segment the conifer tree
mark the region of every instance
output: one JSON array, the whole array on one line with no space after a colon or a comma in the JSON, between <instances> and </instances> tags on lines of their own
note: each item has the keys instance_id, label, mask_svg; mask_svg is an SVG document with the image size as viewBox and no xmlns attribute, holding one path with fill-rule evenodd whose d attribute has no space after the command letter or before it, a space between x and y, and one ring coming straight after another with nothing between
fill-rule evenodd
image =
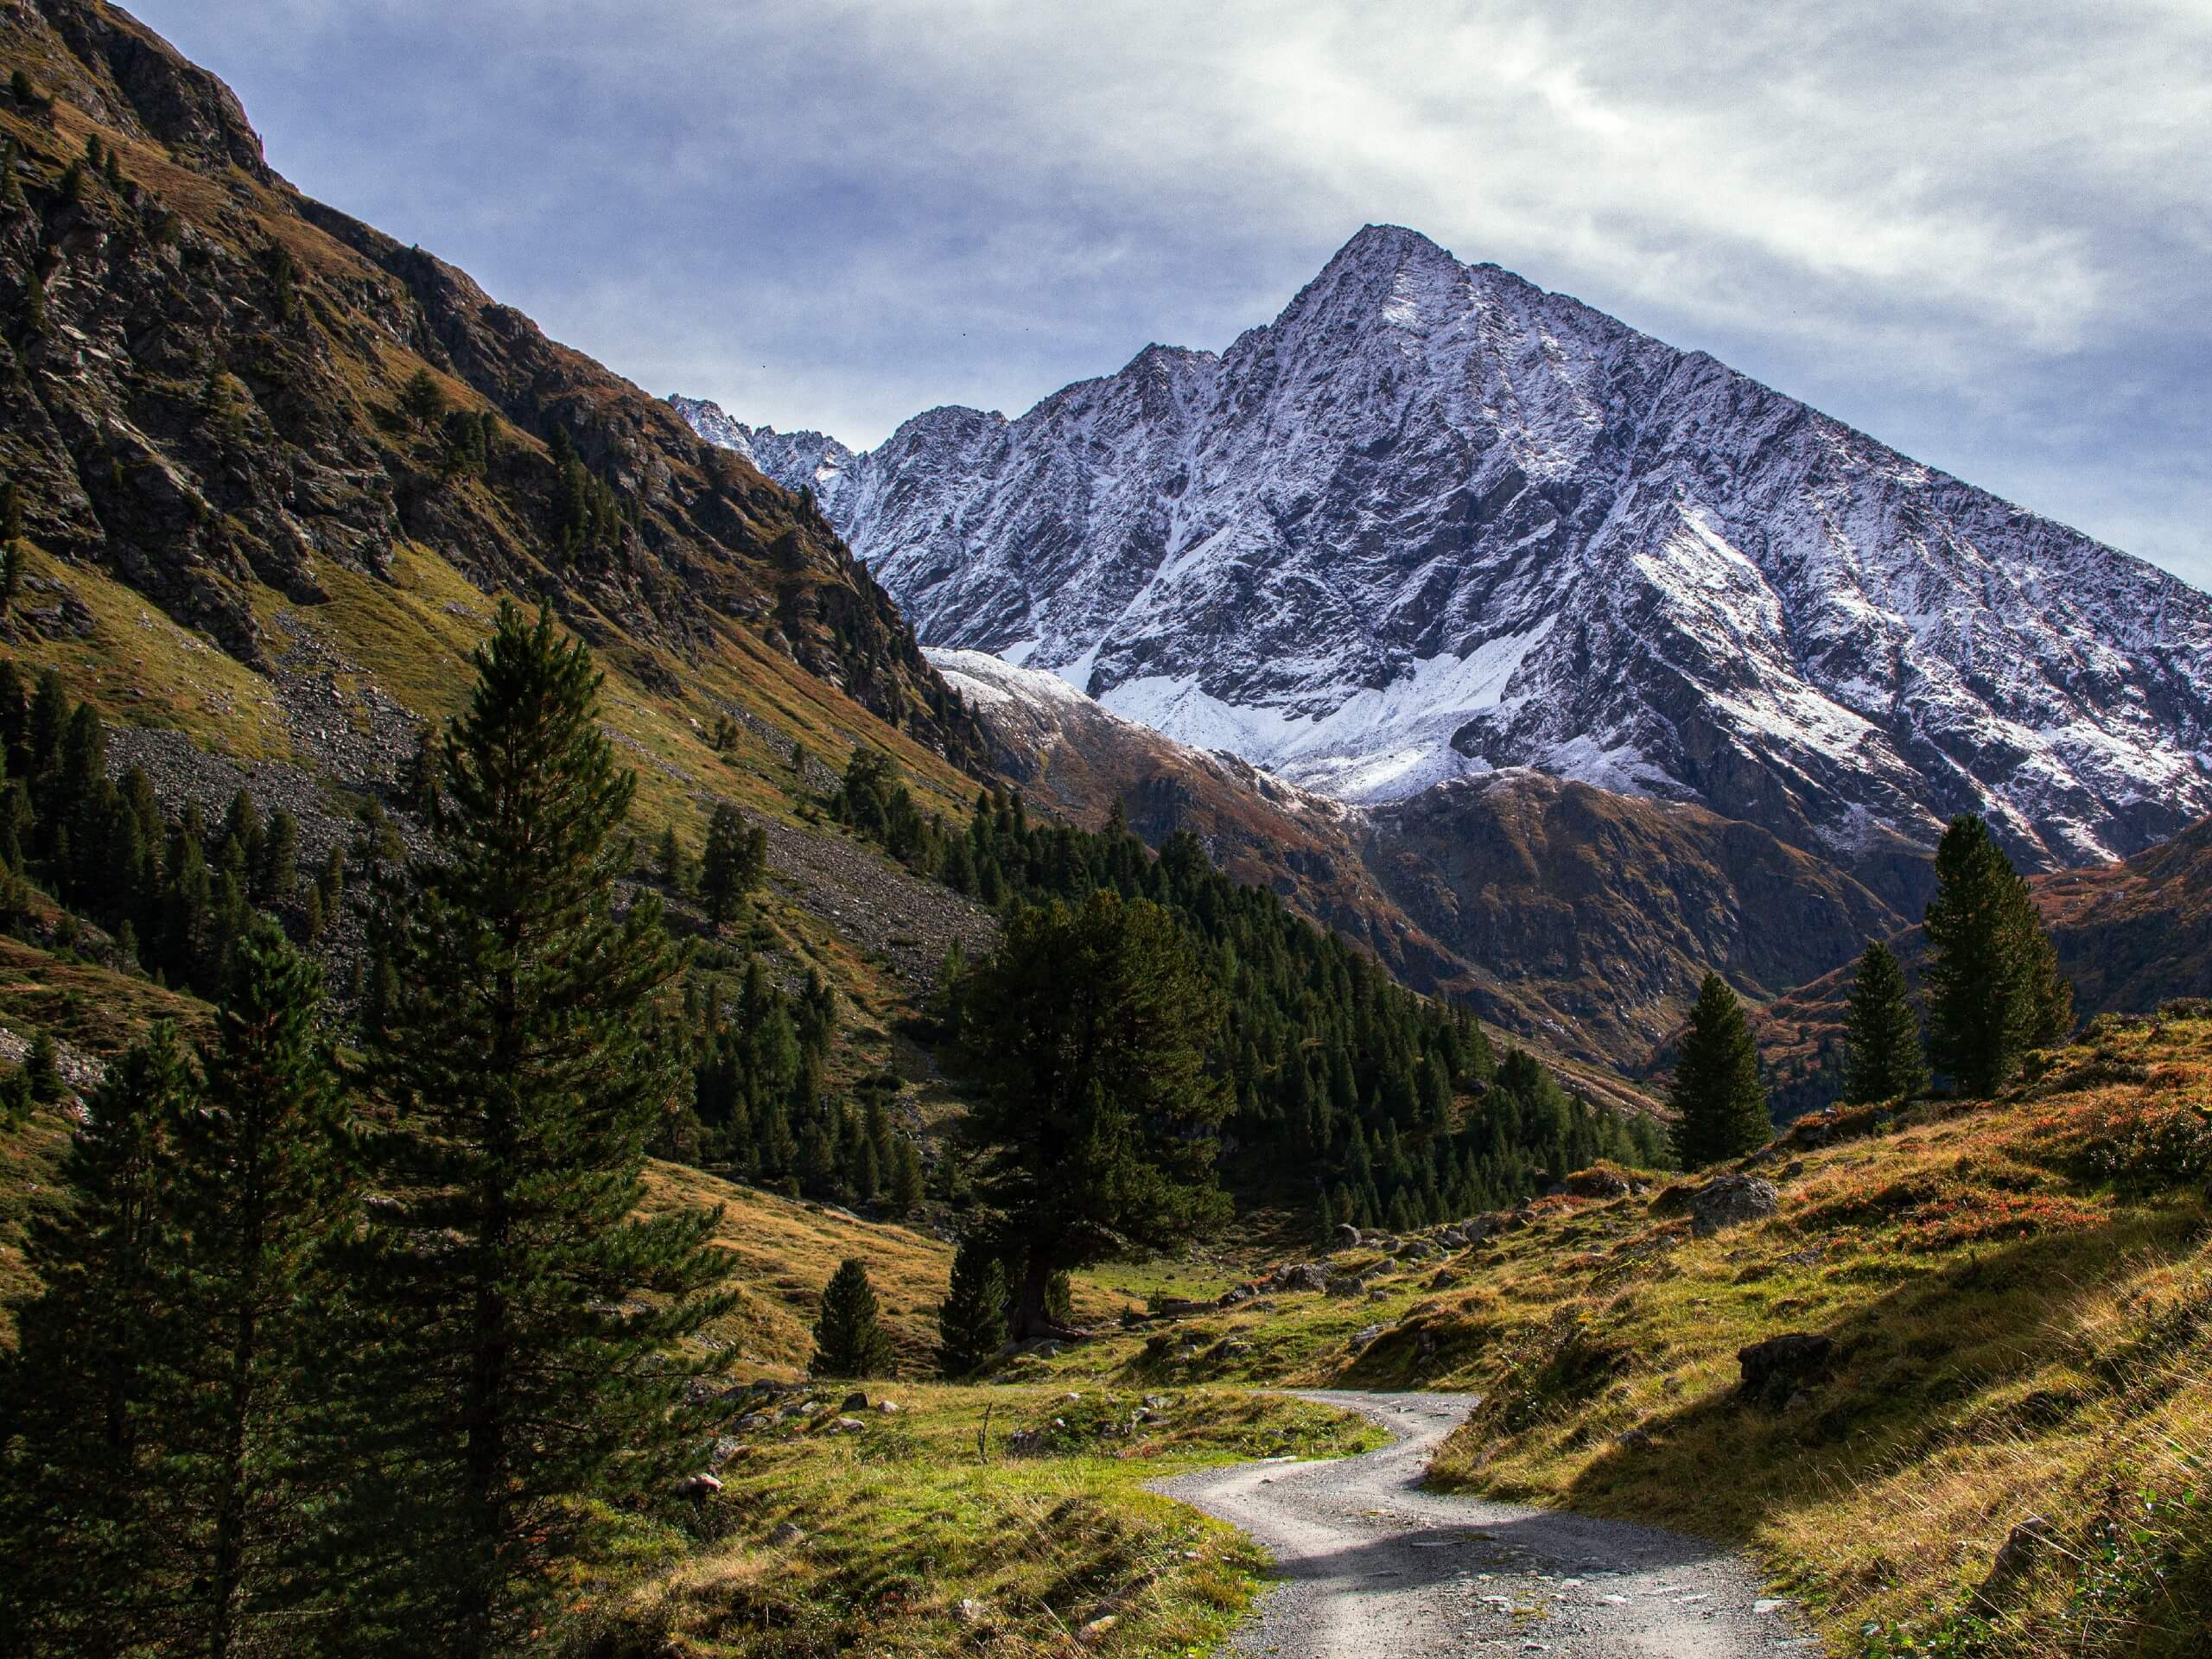
<instances>
[{"instance_id":1,"label":"conifer tree","mask_svg":"<svg viewBox=\"0 0 2212 1659\"><path fill-rule=\"evenodd\" d=\"M254 884L255 899L264 905L281 906L291 903L298 886L297 865L298 848L297 825L290 812L280 809L270 817L255 873Z\"/></svg>"},{"instance_id":2,"label":"conifer tree","mask_svg":"<svg viewBox=\"0 0 2212 1659\"><path fill-rule=\"evenodd\" d=\"M1755 1150L1772 1136L1765 1091L1760 1080L1756 1047L1737 996L1717 973L1707 972L1691 1014L1670 1092L1676 1154L1685 1169L1695 1170Z\"/></svg>"},{"instance_id":3,"label":"conifer tree","mask_svg":"<svg viewBox=\"0 0 2212 1659\"><path fill-rule=\"evenodd\" d=\"M672 893L680 894L688 890L690 883L690 863L672 824L664 828L656 855L656 872L663 884Z\"/></svg>"},{"instance_id":4,"label":"conifer tree","mask_svg":"<svg viewBox=\"0 0 2212 1659\"><path fill-rule=\"evenodd\" d=\"M920 1204L924 1191L924 1173L919 1152L911 1136L900 1135L894 1140L886 1198L887 1209L894 1219L904 1219L912 1215Z\"/></svg>"},{"instance_id":5,"label":"conifer tree","mask_svg":"<svg viewBox=\"0 0 2212 1659\"><path fill-rule=\"evenodd\" d=\"M766 873L766 831L747 829L735 807L725 803L717 804L709 820L700 874L700 896L710 919L718 926L734 920L746 897Z\"/></svg>"},{"instance_id":6,"label":"conifer tree","mask_svg":"<svg viewBox=\"0 0 2212 1659\"><path fill-rule=\"evenodd\" d=\"M842 1379L861 1379L887 1376L892 1370L893 1355L889 1339L880 1325L878 1305L862 1261L850 1256L842 1262L823 1292L819 1314L813 1328L815 1352L810 1369L813 1376Z\"/></svg>"},{"instance_id":7,"label":"conifer tree","mask_svg":"<svg viewBox=\"0 0 2212 1659\"><path fill-rule=\"evenodd\" d=\"M1055 904L1022 911L1008 923L995 953L974 972L963 1039L984 1089L964 1127L986 1155L978 1194L1004 1220L1008 1253L1020 1258L1014 1334L1023 1338L1052 1331L1045 1294L1054 1274L1130 1250L1172 1249L1226 1215L1227 1201L1214 1182L1215 1128L1232 1103L1211 1066L1221 1039L1223 1003L1171 914L1152 903L1099 892L1072 912Z\"/></svg>"},{"instance_id":8,"label":"conifer tree","mask_svg":"<svg viewBox=\"0 0 2212 1659\"><path fill-rule=\"evenodd\" d=\"M1313 1243L1317 1253L1326 1255L1338 1249L1337 1230L1340 1224L1336 1205L1331 1195L1325 1190L1317 1201L1313 1227Z\"/></svg>"},{"instance_id":9,"label":"conifer tree","mask_svg":"<svg viewBox=\"0 0 2212 1659\"><path fill-rule=\"evenodd\" d=\"M33 1039L25 1062L24 1071L31 1096L37 1103L50 1104L61 1099L67 1091L60 1074L58 1046L50 1033L41 1031Z\"/></svg>"},{"instance_id":10,"label":"conifer tree","mask_svg":"<svg viewBox=\"0 0 2212 1659\"><path fill-rule=\"evenodd\" d=\"M1004 1262L980 1236L963 1237L956 1249L948 1290L938 1313L938 1363L943 1376L955 1379L972 1375L996 1357L1007 1340L1007 1285Z\"/></svg>"},{"instance_id":11,"label":"conifer tree","mask_svg":"<svg viewBox=\"0 0 2212 1659\"><path fill-rule=\"evenodd\" d=\"M1929 1058L1968 1096L1993 1095L2017 1071L2026 1049L2061 1039L2071 1025L2071 988L2057 973L2054 948L2035 912L2026 887L1979 817L1955 817L1938 847L1936 863L1938 890L1924 918L1931 953L1924 975L1929 1002Z\"/></svg>"},{"instance_id":12,"label":"conifer tree","mask_svg":"<svg viewBox=\"0 0 2212 1659\"><path fill-rule=\"evenodd\" d=\"M613 884L632 857L625 830L635 786L597 724L599 678L587 649L503 604L467 709L444 734L426 856L379 867L372 919L376 950L391 968L380 1025L366 1039L364 1076L393 1125L372 1141L372 1167L388 1201L372 1217L359 1294L374 1319L353 1368L344 1433L364 1462L350 1485L344 1575L359 1593L348 1638L364 1651L433 1651L462 1659L537 1649L556 1593L551 1562L603 1560L613 1514L663 1491L703 1452L701 1427L686 1408L685 1378L717 1363L685 1341L730 1303L716 1288L728 1268L709 1243L715 1216L686 1212L640 1219L642 1165L673 1092L677 1052L650 1016L680 967L653 899L642 895L616 917Z\"/></svg>"},{"instance_id":13,"label":"conifer tree","mask_svg":"<svg viewBox=\"0 0 2212 1659\"><path fill-rule=\"evenodd\" d=\"M1862 954L1846 1016L1847 1075L1844 1098L1855 1103L1913 1098L1925 1092L1929 1080L1916 1016L1910 1002L1904 972L1894 954L1881 942L1873 942Z\"/></svg>"},{"instance_id":14,"label":"conifer tree","mask_svg":"<svg viewBox=\"0 0 2212 1659\"><path fill-rule=\"evenodd\" d=\"M180 1332L170 1344L187 1382L164 1431L186 1520L176 1543L187 1586L178 1622L193 1650L215 1659L261 1649L292 1596L288 1581L314 1482L300 1469L302 1414L315 1408L301 1371L315 1311L333 1294L320 1274L323 1252L346 1217L346 1178L340 1104L332 1059L319 1029L321 971L265 922L249 931L234 949L214 1043L201 1052L205 1109L183 1113L175 1133L180 1283L174 1304Z\"/></svg>"},{"instance_id":15,"label":"conifer tree","mask_svg":"<svg viewBox=\"0 0 2212 1659\"><path fill-rule=\"evenodd\" d=\"M119 1656L137 1651L159 1626L178 1584L161 1542L175 1512L162 1494L161 1434L175 1395L168 1380L167 1273L175 1249L169 1131L194 1093L194 1081L173 1029L162 1024L111 1071L61 1163L59 1205L34 1217L23 1265L40 1289L16 1307L18 1344L0 1382L0 1552L8 1562L8 1622L18 1651L43 1656Z\"/></svg>"}]
</instances>

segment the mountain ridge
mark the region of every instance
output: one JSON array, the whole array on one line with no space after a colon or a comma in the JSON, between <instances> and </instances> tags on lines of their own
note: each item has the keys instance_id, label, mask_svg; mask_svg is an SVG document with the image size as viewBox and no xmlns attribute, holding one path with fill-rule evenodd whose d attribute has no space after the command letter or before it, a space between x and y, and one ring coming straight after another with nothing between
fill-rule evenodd
<instances>
[{"instance_id":1,"label":"mountain ridge","mask_svg":"<svg viewBox=\"0 0 2212 1659\"><path fill-rule=\"evenodd\" d=\"M1698 353L1685 353L1492 265L1465 265L1416 232L1367 227L1279 315L1217 353L1150 346L1119 372L1067 386L1016 418L952 407L925 411L867 454L771 433L764 466L809 487L931 645L980 649L1059 673L1113 708L1196 746L1226 748L1303 785L1350 799L1402 798L1444 779L1515 766L1713 808L1852 863L1900 838L1923 849L1952 812L1986 812L2022 861L2038 868L2104 861L2175 832L2212 804L2212 599L2164 573L1921 464Z\"/></svg>"}]
</instances>

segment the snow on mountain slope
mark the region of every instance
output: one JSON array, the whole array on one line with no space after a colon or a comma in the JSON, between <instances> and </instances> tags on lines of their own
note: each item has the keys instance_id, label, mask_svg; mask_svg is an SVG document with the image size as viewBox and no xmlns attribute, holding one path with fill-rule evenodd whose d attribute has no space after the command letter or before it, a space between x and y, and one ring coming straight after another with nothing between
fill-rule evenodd
<instances>
[{"instance_id":1,"label":"snow on mountain slope","mask_svg":"<svg viewBox=\"0 0 2212 1659\"><path fill-rule=\"evenodd\" d=\"M959 408L926 411L865 455L816 435L737 432L779 482L807 485L930 644L971 648L1061 675L1115 710L1349 801L1403 799L1450 777L1515 766L1702 805L1851 860L1904 837L1924 846L1951 812L1984 811L2031 864L2072 864L2134 851L2212 809L2212 600L2168 575L1910 460L1700 353L1685 353L1491 265L1465 265L1414 232L1369 226L1279 316L1217 353L1150 346L1116 375L1068 386L1016 420ZM721 411L678 401L704 436Z\"/></svg>"},{"instance_id":2,"label":"snow on mountain slope","mask_svg":"<svg viewBox=\"0 0 2212 1659\"><path fill-rule=\"evenodd\" d=\"M1715 968L1755 1000L1817 976L1857 953L1867 938L1899 932L1926 897L1927 860L1910 856L1872 886L1758 828L1688 804L1630 797L1517 768L1443 783L1402 801L1355 806L1304 791L1229 754L1194 750L1109 711L1050 671L1019 668L988 653L930 648L930 662L977 715L1000 766L1034 803L1094 828L1118 804L1132 829L1156 845L1178 830L1196 834L1216 864L1239 880L1268 887L1306 915L1371 950L1402 982L1453 998L1561 1058L1637 1067L1681 1021L1704 971Z\"/></svg>"}]
</instances>

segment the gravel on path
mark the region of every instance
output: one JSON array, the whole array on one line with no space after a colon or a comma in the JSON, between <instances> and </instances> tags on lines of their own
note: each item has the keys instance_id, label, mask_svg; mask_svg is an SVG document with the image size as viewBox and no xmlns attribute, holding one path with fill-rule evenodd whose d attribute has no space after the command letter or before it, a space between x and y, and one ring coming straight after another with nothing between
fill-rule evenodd
<instances>
[{"instance_id":1,"label":"gravel on path","mask_svg":"<svg viewBox=\"0 0 2212 1659\"><path fill-rule=\"evenodd\" d=\"M1784 1655L1815 1659L1821 1650L1783 1601L1766 1597L1757 1571L1741 1557L1707 1541L1649 1528L1419 1490L1433 1449L1477 1402L1471 1395L1300 1392L1299 1397L1363 1412L1394 1434L1391 1446L1345 1461L1245 1465L1174 1478L1155 1488L1243 1529L1272 1552L1281 1579L1236 1639L1235 1651L1292 1659L1427 1659L1427 1656L1550 1654L1573 1659L1733 1659Z\"/></svg>"}]
</instances>

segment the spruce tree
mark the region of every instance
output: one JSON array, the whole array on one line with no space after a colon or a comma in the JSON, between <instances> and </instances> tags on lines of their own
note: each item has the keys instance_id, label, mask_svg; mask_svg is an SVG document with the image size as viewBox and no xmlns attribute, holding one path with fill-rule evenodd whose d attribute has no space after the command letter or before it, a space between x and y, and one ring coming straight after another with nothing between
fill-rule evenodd
<instances>
[{"instance_id":1,"label":"spruce tree","mask_svg":"<svg viewBox=\"0 0 2212 1659\"><path fill-rule=\"evenodd\" d=\"M1025 1338L1058 1329L1046 1311L1046 1290L1055 1273L1132 1251L1177 1247L1226 1216L1227 1200L1215 1184L1216 1128L1232 1103L1212 1066L1222 1039L1223 1002L1171 913L1154 904L1098 892L1072 912L1056 904L1020 911L1007 925L996 951L974 972L963 1022L963 1044L983 1089L963 1127L984 1154L978 1197L1003 1219L1009 1254L1020 1258L1014 1334Z\"/></svg>"},{"instance_id":2,"label":"spruce tree","mask_svg":"<svg viewBox=\"0 0 2212 1659\"><path fill-rule=\"evenodd\" d=\"M1737 996L1717 973L1707 972L1691 1015L1670 1090L1675 1151L1684 1169L1695 1170L1755 1150L1772 1136L1765 1091L1760 1080L1757 1050Z\"/></svg>"},{"instance_id":3,"label":"spruce tree","mask_svg":"<svg viewBox=\"0 0 2212 1659\"><path fill-rule=\"evenodd\" d=\"M726 803L718 804L711 816L702 860L699 884L700 896L710 920L719 926L734 920L748 893L758 885L766 870L766 832L748 830L735 808Z\"/></svg>"},{"instance_id":4,"label":"spruce tree","mask_svg":"<svg viewBox=\"0 0 2212 1659\"><path fill-rule=\"evenodd\" d=\"M62 1160L57 1204L34 1215L22 1265L40 1288L15 1308L18 1343L0 1380L0 1554L8 1561L8 1622L17 1651L42 1656L118 1656L136 1652L163 1626L178 1584L175 1561L162 1548L176 1514L164 1491L162 1436L176 1401L167 1344L176 1336L167 1294L177 1240L170 1208L175 1183L168 1135L195 1094L195 1083L173 1028L162 1024L111 1070Z\"/></svg>"},{"instance_id":5,"label":"spruce tree","mask_svg":"<svg viewBox=\"0 0 2212 1659\"><path fill-rule=\"evenodd\" d=\"M651 1016L681 966L650 894L614 914L615 880L632 865L626 826L636 785L598 726L599 679L586 648L503 603L467 708L443 735L426 854L401 868L379 859L372 927L376 951L390 969L378 1029L366 1036L364 1077L391 1125L369 1144L384 1202L374 1211L359 1276L370 1322L350 1367L343 1433L357 1457L341 1572L358 1594L347 1638L362 1651L431 1651L470 1659L538 1648L559 1592L553 1562L585 1571L605 1560L618 1512L662 1493L704 1453L703 1428L686 1408L686 1378L720 1363L688 1341L729 1304L710 1212L639 1217L645 1152L675 1090L677 1052Z\"/></svg>"},{"instance_id":6,"label":"spruce tree","mask_svg":"<svg viewBox=\"0 0 2212 1659\"><path fill-rule=\"evenodd\" d=\"M40 1031L32 1041L23 1066L31 1098L38 1103L49 1104L60 1101L68 1090L60 1074L58 1045L50 1033Z\"/></svg>"},{"instance_id":7,"label":"spruce tree","mask_svg":"<svg viewBox=\"0 0 2212 1659\"><path fill-rule=\"evenodd\" d=\"M819 1313L813 1329L815 1352L810 1369L813 1376L839 1379L863 1379L890 1375L893 1358L890 1341L880 1325L877 1301L862 1262L857 1257L845 1258L823 1289Z\"/></svg>"},{"instance_id":8,"label":"spruce tree","mask_svg":"<svg viewBox=\"0 0 2212 1659\"><path fill-rule=\"evenodd\" d=\"M996 1357L1007 1340L1007 1282L1003 1261L982 1237L973 1236L963 1238L956 1249L947 1294L938 1311L938 1363L943 1376L957 1379L972 1375Z\"/></svg>"},{"instance_id":9,"label":"spruce tree","mask_svg":"<svg viewBox=\"0 0 2212 1659\"><path fill-rule=\"evenodd\" d=\"M2016 1073L2026 1049L2060 1040L2071 1027L2071 987L2057 973L2054 948L2035 912L2026 887L1979 817L1955 817L1939 845L1935 865L1939 890L1925 912L1930 957L1924 975L1929 1002L1929 1058L1967 1096L1992 1096Z\"/></svg>"},{"instance_id":10,"label":"spruce tree","mask_svg":"<svg viewBox=\"0 0 2212 1659\"><path fill-rule=\"evenodd\" d=\"M656 855L656 872L660 880L670 892L682 895L690 886L690 863L673 825L664 828Z\"/></svg>"},{"instance_id":11,"label":"spruce tree","mask_svg":"<svg viewBox=\"0 0 2212 1659\"><path fill-rule=\"evenodd\" d=\"M1904 972L1896 957L1883 943L1874 941L1863 952L1846 1015L1847 1074L1844 1098L1857 1103L1914 1098L1928 1090L1929 1077L1917 1018L1910 1002Z\"/></svg>"},{"instance_id":12,"label":"spruce tree","mask_svg":"<svg viewBox=\"0 0 2212 1659\"><path fill-rule=\"evenodd\" d=\"M279 810L270 817L254 877L254 895L262 905L287 906L293 900L298 886L297 869L298 842L296 823L289 811Z\"/></svg>"},{"instance_id":13,"label":"spruce tree","mask_svg":"<svg viewBox=\"0 0 2212 1659\"><path fill-rule=\"evenodd\" d=\"M886 1198L887 1206L894 1219L904 1219L911 1216L920 1204L924 1192L924 1173L919 1151L912 1137L901 1135L894 1139Z\"/></svg>"},{"instance_id":14,"label":"spruce tree","mask_svg":"<svg viewBox=\"0 0 2212 1659\"><path fill-rule=\"evenodd\" d=\"M205 1108L183 1113L175 1128L178 1337L170 1344L188 1383L164 1431L188 1522L177 1541L187 1586L177 1622L193 1650L215 1659L264 1649L276 1634L297 1629L282 1619L296 1597L289 1581L315 1484L299 1467L303 1414L317 1408L302 1376L311 1319L334 1293L320 1271L324 1251L347 1216L344 1127L334 1063L319 1030L321 971L265 922L247 932L234 950L213 1044L201 1051Z\"/></svg>"}]
</instances>

